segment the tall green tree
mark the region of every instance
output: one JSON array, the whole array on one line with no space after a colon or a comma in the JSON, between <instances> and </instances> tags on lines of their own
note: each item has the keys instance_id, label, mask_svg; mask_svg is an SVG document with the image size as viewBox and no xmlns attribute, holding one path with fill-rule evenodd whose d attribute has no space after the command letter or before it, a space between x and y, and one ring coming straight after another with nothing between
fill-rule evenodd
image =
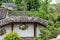
<instances>
[{"instance_id":1,"label":"tall green tree","mask_svg":"<svg viewBox=\"0 0 60 40\"><path fill-rule=\"evenodd\" d=\"M15 2L17 10L20 10L20 7L22 0L15 0Z\"/></svg>"},{"instance_id":2,"label":"tall green tree","mask_svg":"<svg viewBox=\"0 0 60 40\"><path fill-rule=\"evenodd\" d=\"M27 3L27 10L32 10L30 9L38 10L39 6L39 0L28 0Z\"/></svg>"},{"instance_id":3,"label":"tall green tree","mask_svg":"<svg viewBox=\"0 0 60 40\"><path fill-rule=\"evenodd\" d=\"M45 18L46 20L46 15L49 14L49 5L51 0L40 0L40 15L42 15L41 18Z\"/></svg>"},{"instance_id":4,"label":"tall green tree","mask_svg":"<svg viewBox=\"0 0 60 40\"><path fill-rule=\"evenodd\" d=\"M40 6L41 8L39 9L46 11L44 12L48 13L50 1L52 0L40 0Z\"/></svg>"}]
</instances>

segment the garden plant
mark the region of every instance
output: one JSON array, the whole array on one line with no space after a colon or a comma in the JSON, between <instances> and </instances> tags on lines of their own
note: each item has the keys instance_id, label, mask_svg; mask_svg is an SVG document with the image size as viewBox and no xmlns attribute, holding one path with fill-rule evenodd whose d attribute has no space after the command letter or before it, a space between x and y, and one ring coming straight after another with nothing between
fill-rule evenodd
<instances>
[{"instance_id":1,"label":"garden plant","mask_svg":"<svg viewBox=\"0 0 60 40\"><path fill-rule=\"evenodd\" d=\"M10 32L6 34L5 33L4 40L22 40L20 36L15 32Z\"/></svg>"},{"instance_id":2,"label":"garden plant","mask_svg":"<svg viewBox=\"0 0 60 40\"><path fill-rule=\"evenodd\" d=\"M21 9L21 8L25 10L25 11L29 11L28 16L41 18L47 20L47 22L46 27L40 27L40 32L39 37L35 37L35 40L47 40L57 37L57 35L60 35L60 3L56 4L51 4L49 3L53 0L14 0L15 5L16 3L16 8L19 12ZM4 40L16 40L14 39L18 40L22 40L21 39L17 34L18 33L12 32L7 34L6 34L4 38ZM1 0L0 0L0 6L2 2ZM7 2L8 2L8 1L7 0ZM8 35L9 35L9 36L8 37Z\"/></svg>"}]
</instances>

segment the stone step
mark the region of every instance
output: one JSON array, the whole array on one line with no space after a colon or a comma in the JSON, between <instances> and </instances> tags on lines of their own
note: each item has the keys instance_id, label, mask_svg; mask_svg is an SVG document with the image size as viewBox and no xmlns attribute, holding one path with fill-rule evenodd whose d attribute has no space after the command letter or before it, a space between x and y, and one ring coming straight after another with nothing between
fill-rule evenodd
<instances>
[{"instance_id":1,"label":"stone step","mask_svg":"<svg viewBox=\"0 0 60 40\"><path fill-rule=\"evenodd\" d=\"M34 40L34 38L32 37L25 37L21 39L25 40Z\"/></svg>"}]
</instances>

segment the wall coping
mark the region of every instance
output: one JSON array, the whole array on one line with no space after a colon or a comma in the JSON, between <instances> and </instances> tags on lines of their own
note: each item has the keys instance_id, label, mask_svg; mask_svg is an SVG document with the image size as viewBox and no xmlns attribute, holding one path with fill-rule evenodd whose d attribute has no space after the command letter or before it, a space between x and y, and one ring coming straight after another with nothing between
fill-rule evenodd
<instances>
[{"instance_id":1,"label":"wall coping","mask_svg":"<svg viewBox=\"0 0 60 40\"><path fill-rule=\"evenodd\" d=\"M38 23L46 26L47 22L48 21L37 17L33 17L23 16L13 16L3 19L0 20L0 26L2 26L10 23L19 22L28 22L33 23L31 22L35 23Z\"/></svg>"}]
</instances>

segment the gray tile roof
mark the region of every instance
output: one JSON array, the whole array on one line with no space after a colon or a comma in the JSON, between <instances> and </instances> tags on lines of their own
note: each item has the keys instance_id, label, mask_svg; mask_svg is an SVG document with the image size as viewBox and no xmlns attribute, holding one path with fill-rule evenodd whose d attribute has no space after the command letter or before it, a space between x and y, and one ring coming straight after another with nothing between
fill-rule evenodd
<instances>
[{"instance_id":1,"label":"gray tile roof","mask_svg":"<svg viewBox=\"0 0 60 40\"><path fill-rule=\"evenodd\" d=\"M3 3L1 4L9 7L13 7L13 8L17 6L13 3Z\"/></svg>"},{"instance_id":2,"label":"gray tile roof","mask_svg":"<svg viewBox=\"0 0 60 40\"><path fill-rule=\"evenodd\" d=\"M8 10L4 8L0 8L0 19L6 18L8 15Z\"/></svg>"},{"instance_id":3,"label":"gray tile roof","mask_svg":"<svg viewBox=\"0 0 60 40\"><path fill-rule=\"evenodd\" d=\"M29 23L34 22L44 25L46 25L47 22L48 21L40 18L33 17L23 16L13 16L11 17L0 20L0 26L2 26L10 23L19 22L31 22Z\"/></svg>"}]
</instances>

